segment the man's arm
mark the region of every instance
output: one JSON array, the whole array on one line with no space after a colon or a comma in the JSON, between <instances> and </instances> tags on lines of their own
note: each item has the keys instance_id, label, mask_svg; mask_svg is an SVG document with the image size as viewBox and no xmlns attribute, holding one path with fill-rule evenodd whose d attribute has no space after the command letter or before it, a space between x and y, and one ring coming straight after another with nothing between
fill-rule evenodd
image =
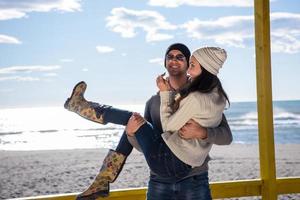
<instances>
[{"instance_id":1,"label":"man's arm","mask_svg":"<svg viewBox=\"0 0 300 200\"><path fill-rule=\"evenodd\" d=\"M214 144L221 145L228 145L232 142L233 138L232 137L232 133L227 121L227 120L224 114L222 116L222 120L218 127L212 128L207 128L207 141L208 141Z\"/></svg>"},{"instance_id":2,"label":"man's arm","mask_svg":"<svg viewBox=\"0 0 300 200\"><path fill-rule=\"evenodd\" d=\"M188 139L195 138L204 139L209 142L214 144L221 145L227 145L231 143L232 141L232 134L226 118L224 114L222 116L222 120L218 127L212 128L205 128L203 127L193 120L191 120L180 129L180 136L184 139Z\"/></svg>"},{"instance_id":3,"label":"man's arm","mask_svg":"<svg viewBox=\"0 0 300 200\"><path fill-rule=\"evenodd\" d=\"M148 122L152 124L152 120L150 112L150 102L152 98L150 98L146 103L144 111L144 117Z\"/></svg>"}]
</instances>

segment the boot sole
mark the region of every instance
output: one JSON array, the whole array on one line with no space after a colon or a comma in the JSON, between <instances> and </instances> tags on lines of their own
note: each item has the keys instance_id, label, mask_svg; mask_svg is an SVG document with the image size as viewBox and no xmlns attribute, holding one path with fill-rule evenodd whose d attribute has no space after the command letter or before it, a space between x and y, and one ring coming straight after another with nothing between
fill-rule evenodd
<instances>
[{"instance_id":1,"label":"boot sole","mask_svg":"<svg viewBox=\"0 0 300 200\"><path fill-rule=\"evenodd\" d=\"M94 200L100 197L108 197L109 195L108 191L100 191L89 195L83 196L78 196L77 195L76 200Z\"/></svg>"}]
</instances>

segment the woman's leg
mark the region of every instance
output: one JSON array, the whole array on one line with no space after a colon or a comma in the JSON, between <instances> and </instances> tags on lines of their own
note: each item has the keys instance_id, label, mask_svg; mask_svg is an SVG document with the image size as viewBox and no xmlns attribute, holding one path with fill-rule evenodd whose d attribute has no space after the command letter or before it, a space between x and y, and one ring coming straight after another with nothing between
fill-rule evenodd
<instances>
[{"instance_id":1,"label":"woman's leg","mask_svg":"<svg viewBox=\"0 0 300 200\"><path fill-rule=\"evenodd\" d=\"M125 131L124 131L118 144L115 151L119 153L121 153L126 156L129 156L133 149L133 147L128 140L127 136Z\"/></svg>"},{"instance_id":2,"label":"woman's leg","mask_svg":"<svg viewBox=\"0 0 300 200\"><path fill-rule=\"evenodd\" d=\"M95 199L99 197L105 197L109 195L109 183L111 183L115 181L122 169L127 157L122 154L117 152L113 150L110 150L106 156L104 160L101 168L94 180L86 190L78 195L76 199L79 200Z\"/></svg>"},{"instance_id":3,"label":"woman's leg","mask_svg":"<svg viewBox=\"0 0 300 200\"><path fill-rule=\"evenodd\" d=\"M86 190L77 196L77 200L90 199L95 199L99 197L105 197L109 195L109 184L114 182L117 178L123 167L127 158L132 151L133 148L129 142L127 138L126 132L124 132L117 146L115 152L114 150L110 150L103 162L100 170L94 180Z\"/></svg>"},{"instance_id":4,"label":"woman's leg","mask_svg":"<svg viewBox=\"0 0 300 200\"><path fill-rule=\"evenodd\" d=\"M142 150L148 164L151 170L155 173L161 176L166 177L173 177L182 178L187 175L191 171L191 167L180 160L174 155L162 139L161 134L158 130L152 127L152 125L147 122L141 126L135 134L135 136Z\"/></svg>"},{"instance_id":5,"label":"woman's leg","mask_svg":"<svg viewBox=\"0 0 300 200\"><path fill-rule=\"evenodd\" d=\"M77 196L77 199L87 199L100 197L104 197L109 195L109 184L115 181L122 169L127 157L131 152L133 148L129 142L127 136L124 131L115 152L114 150L110 150L104 160L101 168L94 180L88 188L82 193ZM71 96L65 103L65 108L80 115L81 116L87 119L101 124L112 123L122 125L126 125L132 113L128 111L117 109L110 106L104 105L99 104L94 102L88 101L84 98L84 93L87 86L85 82L79 82L74 88Z\"/></svg>"}]
</instances>

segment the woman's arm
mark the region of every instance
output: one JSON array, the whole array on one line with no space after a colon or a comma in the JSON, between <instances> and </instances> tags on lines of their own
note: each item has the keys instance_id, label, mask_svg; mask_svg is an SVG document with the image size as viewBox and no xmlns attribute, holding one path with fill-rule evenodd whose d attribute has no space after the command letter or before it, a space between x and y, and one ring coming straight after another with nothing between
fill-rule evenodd
<instances>
[{"instance_id":1,"label":"woman's arm","mask_svg":"<svg viewBox=\"0 0 300 200\"><path fill-rule=\"evenodd\" d=\"M178 131L185 123L195 115L195 110L196 112L199 108L199 104L195 98L191 95L187 96L185 99L185 103L181 105L179 109L174 113L172 113L171 104L171 92L169 91L162 91L164 92L160 92L161 102L160 111L162 127L164 132L168 131L175 132L173 131Z\"/></svg>"},{"instance_id":2,"label":"woman's arm","mask_svg":"<svg viewBox=\"0 0 300 200\"><path fill-rule=\"evenodd\" d=\"M129 119L125 129L127 135L132 137L132 135L133 137L135 133L145 122L146 124L146 120L138 113L133 113L131 117Z\"/></svg>"}]
</instances>

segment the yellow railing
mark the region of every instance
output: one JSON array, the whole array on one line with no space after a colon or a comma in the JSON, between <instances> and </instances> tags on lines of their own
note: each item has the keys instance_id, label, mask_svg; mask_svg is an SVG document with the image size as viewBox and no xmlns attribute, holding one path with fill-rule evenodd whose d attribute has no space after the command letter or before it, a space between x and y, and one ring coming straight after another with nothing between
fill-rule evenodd
<instances>
[{"instance_id":1,"label":"yellow railing","mask_svg":"<svg viewBox=\"0 0 300 200\"><path fill-rule=\"evenodd\" d=\"M222 182L215 182L210 184L211 191L213 199L224 198L236 197L255 196L263 196L263 181L259 179L253 179L251 180L230 181ZM107 200L145 200L146 196L146 188L130 188L132 189L113 190L108 198L104 198ZM276 179L277 193L276 191L275 196L282 194L287 194L300 192L299 190L300 186L300 177L292 177L288 178L280 178ZM69 194L52 195L22 198L17 200L74 200L76 196L76 193Z\"/></svg>"},{"instance_id":2,"label":"yellow railing","mask_svg":"<svg viewBox=\"0 0 300 200\"><path fill-rule=\"evenodd\" d=\"M270 23L269 0L254 0L255 30L256 65L257 94L258 116L259 146L260 167L261 179L220 182L211 183L210 185L213 198L227 198L234 197L257 196L262 196L262 199L267 200L275 200L279 194L300 193L300 177L280 178L276 178L275 156L274 145L273 115L272 104L271 66L270 43ZM125 189L112 191L110 197L106 200L144 200L146 195L146 188L139 188L135 189ZM70 200L75 198L76 194L64 194L60 195L56 195L24 198L21 199L33 199Z\"/></svg>"},{"instance_id":3,"label":"yellow railing","mask_svg":"<svg viewBox=\"0 0 300 200\"><path fill-rule=\"evenodd\" d=\"M255 32L255 38L256 60L256 72L257 94L258 129L259 134L259 147L260 169L262 184L262 198L269 200L277 200L276 187L276 178L275 155L274 141L273 118L272 96L271 65L270 33L270 23L269 0L254 0Z\"/></svg>"}]
</instances>

